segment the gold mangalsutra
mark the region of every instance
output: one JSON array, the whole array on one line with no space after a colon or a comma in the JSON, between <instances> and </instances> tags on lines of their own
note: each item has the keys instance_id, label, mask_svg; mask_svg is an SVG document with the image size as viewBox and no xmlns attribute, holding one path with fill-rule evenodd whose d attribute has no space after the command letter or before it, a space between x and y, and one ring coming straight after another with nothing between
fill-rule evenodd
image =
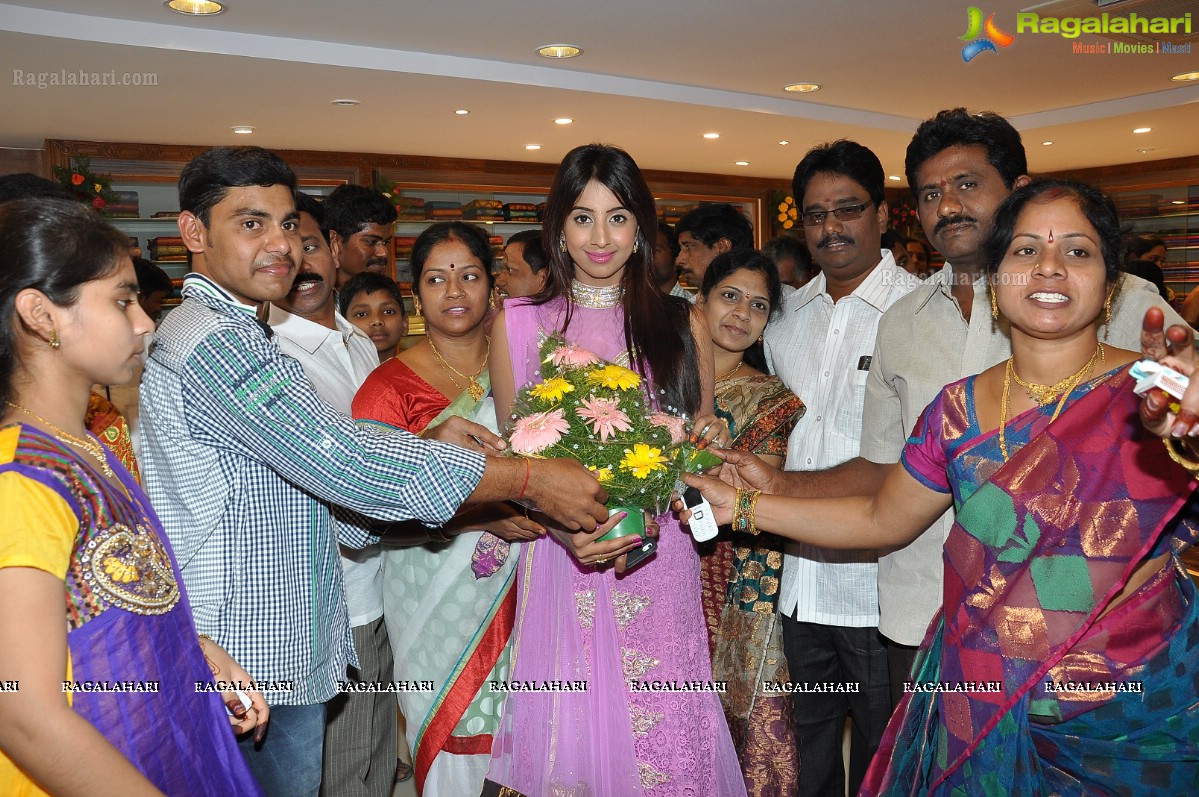
<instances>
[{"instance_id":1,"label":"gold mangalsutra","mask_svg":"<svg viewBox=\"0 0 1199 797\"><path fill-rule=\"evenodd\" d=\"M1042 407L1046 406L1056 394L1043 402L1037 397L1046 391L1060 389L1060 398L1050 419L1050 423L1056 420L1062 411L1069 396L1072 392L1093 367L1097 359L1105 364L1106 358L1101 344L1097 344L1096 351L1080 370L1052 386L1039 385L1023 382L1015 372L1014 365L1014 357L1009 357L1006 365L1004 383L1001 395L1001 418L998 437L1001 453L1005 463L1009 461L1009 454L1006 442L1006 425L1008 420L1010 387L1013 380L1027 391L1030 397ZM1038 392L1034 396L1034 389Z\"/></svg>"},{"instance_id":2,"label":"gold mangalsutra","mask_svg":"<svg viewBox=\"0 0 1199 797\"><path fill-rule=\"evenodd\" d=\"M485 391L478 379L487 367L488 363L490 347L490 337L486 338L487 348L481 367L472 375L468 375L459 371L447 362L434 344L432 337L428 337L428 342L435 357L456 388L460 390L465 389L474 401L480 401ZM452 376L450 371L468 382L464 389Z\"/></svg>"},{"instance_id":3,"label":"gold mangalsutra","mask_svg":"<svg viewBox=\"0 0 1199 797\"><path fill-rule=\"evenodd\" d=\"M1060 395L1072 388L1078 379L1092 368L1100 357L1105 358L1101 344L1097 344L1096 350L1088 361L1076 372L1051 385L1047 385L1025 382L1011 366L1011 375L1015 382L1035 401L1042 407L1047 405Z\"/></svg>"},{"instance_id":4,"label":"gold mangalsutra","mask_svg":"<svg viewBox=\"0 0 1199 797\"><path fill-rule=\"evenodd\" d=\"M726 380L730 378L738 371L739 371L744 363L743 359L742 361L738 361L737 365L732 369L724 374L717 376L715 381L718 383Z\"/></svg>"},{"instance_id":5,"label":"gold mangalsutra","mask_svg":"<svg viewBox=\"0 0 1199 797\"><path fill-rule=\"evenodd\" d=\"M79 449L93 457L98 463L103 473L110 478L116 477L106 458L102 444L94 438L90 440L71 435L64 430L25 407L10 401L6 401L7 405L33 418L51 430L55 439Z\"/></svg>"}]
</instances>

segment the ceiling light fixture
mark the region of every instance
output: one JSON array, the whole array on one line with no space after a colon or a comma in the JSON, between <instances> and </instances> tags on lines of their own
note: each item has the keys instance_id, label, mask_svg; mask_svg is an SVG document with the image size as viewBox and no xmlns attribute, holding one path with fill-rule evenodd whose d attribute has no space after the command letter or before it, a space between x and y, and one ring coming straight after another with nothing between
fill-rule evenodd
<instances>
[{"instance_id":1,"label":"ceiling light fixture","mask_svg":"<svg viewBox=\"0 0 1199 797\"><path fill-rule=\"evenodd\" d=\"M540 56L547 58L562 59L577 57L583 53L582 48L571 44L549 44L537 48L536 53Z\"/></svg>"},{"instance_id":2,"label":"ceiling light fixture","mask_svg":"<svg viewBox=\"0 0 1199 797\"><path fill-rule=\"evenodd\" d=\"M572 124L574 120L572 118L564 117L554 119L554 123L558 125L567 125Z\"/></svg>"},{"instance_id":3,"label":"ceiling light fixture","mask_svg":"<svg viewBox=\"0 0 1199 797\"><path fill-rule=\"evenodd\" d=\"M1172 81L1182 82L1195 81L1199 80L1199 71L1192 71L1174 75L1171 78Z\"/></svg>"},{"instance_id":4,"label":"ceiling light fixture","mask_svg":"<svg viewBox=\"0 0 1199 797\"><path fill-rule=\"evenodd\" d=\"M719 139L721 134L714 132L703 133L702 137L706 139Z\"/></svg>"},{"instance_id":5,"label":"ceiling light fixture","mask_svg":"<svg viewBox=\"0 0 1199 797\"><path fill-rule=\"evenodd\" d=\"M233 126L231 129L233 133L246 135L247 134L252 134L255 130L255 128L251 126Z\"/></svg>"},{"instance_id":6,"label":"ceiling light fixture","mask_svg":"<svg viewBox=\"0 0 1199 797\"><path fill-rule=\"evenodd\" d=\"M456 115L460 115L462 116L467 115L471 112L466 109L458 109L454 111Z\"/></svg>"},{"instance_id":7,"label":"ceiling light fixture","mask_svg":"<svg viewBox=\"0 0 1199 797\"><path fill-rule=\"evenodd\" d=\"M346 99L335 99L330 103L341 107L350 107L359 105L360 101L356 99L344 98Z\"/></svg>"},{"instance_id":8,"label":"ceiling light fixture","mask_svg":"<svg viewBox=\"0 0 1199 797\"><path fill-rule=\"evenodd\" d=\"M542 145L536 144L530 144L525 146L525 149L531 151L540 150Z\"/></svg>"},{"instance_id":9,"label":"ceiling light fixture","mask_svg":"<svg viewBox=\"0 0 1199 797\"><path fill-rule=\"evenodd\" d=\"M783 90L787 92L798 93L808 93L818 91L823 87L819 84L813 83L795 83L784 86Z\"/></svg>"},{"instance_id":10,"label":"ceiling light fixture","mask_svg":"<svg viewBox=\"0 0 1199 797\"><path fill-rule=\"evenodd\" d=\"M174 12L191 16L207 16L219 14L225 10L225 6L213 0L168 0L163 3L165 7Z\"/></svg>"},{"instance_id":11,"label":"ceiling light fixture","mask_svg":"<svg viewBox=\"0 0 1199 797\"><path fill-rule=\"evenodd\" d=\"M748 166L750 162L746 161L737 161L736 160L735 165L740 166Z\"/></svg>"},{"instance_id":12,"label":"ceiling light fixture","mask_svg":"<svg viewBox=\"0 0 1199 797\"><path fill-rule=\"evenodd\" d=\"M1054 144L1054 142L1050 140L1045 140L1047 141L1043 141L1040 143L1044 146L1049 146Z\"/></svg>"},{"instance_id":13,"label":"ceiling light fixture","mask_svg":"<svg viewBox=\"0 0 1199 797\"><path fill-rule=\"evenodd\" d=\"M1150 127L1139 127L1133 129L1132 132L1136 134L1141 134L1150 132L1153 129Z\"/></svg>"},{"instance_id":14,"label":"ceiling light fixture","mask_svg":"<svg viewBox=\"0 0 1199 797\"><path fill-rule=\"evenodd\" d=\"M897 181L895 182L902 181L900 177L896 175L890 175L887 179L893 181Z\"/></svg>"},{"instance_id":15,"label":"ceiling light fixture","mask_svg":"<svg viewBox=\"0 0 1199 797\"><path fill-rule=\"evenodd\" d=\"M1150 152L1155 151L1155 148L1151 147L1144 147L1142 148L1138 148L1138 152L1142 154L1146 154Z\"/></svg>"},{"instance_id":16,"label":"ceiling light fixture","mask_svg":"<svg viewBox=\"0 0 1199 797\"><path fill-rule=\"evenodd\" d=\"M1170 204L1175 205L1185 205L1187 201L1181 200L1172 200Z\"/></svg>"},{"instance_id":17,"label":"ceiling light fixture","mask_svg":"<svg viewBox=\"0 0 1199 797\"><path fill-rule=\"evenodd\" d=\"M786 140L781 140L777 143L784 146L789 145L790 142Z\"/></svg>"}]
</instances>

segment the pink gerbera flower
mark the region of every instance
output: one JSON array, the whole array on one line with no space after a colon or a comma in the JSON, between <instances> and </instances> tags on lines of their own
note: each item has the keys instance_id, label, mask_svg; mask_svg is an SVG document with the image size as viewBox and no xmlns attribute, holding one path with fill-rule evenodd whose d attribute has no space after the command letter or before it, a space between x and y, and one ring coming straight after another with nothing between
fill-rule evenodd
<instances>
[{"instance_id":1,"label":"pink gerbera flower","mask_svg":"<svg viewBox=\"0 0 1199 797\"><path fill-rule=\"evenodd\" d=\"M601 442L606 442L610 436L614 436L616 431L629 431L631 427L629 417L620 409L617 399L598 398L593 395L580 402L580 407L576 411L578 416L591 423L593 433L599 435Z\"/></svg>"},{"instance_id":2,"label":"pink gerbera flower","mask_svg":"<svg viewBox=\"0 0 1199 797\"><path fill-rule=\"evenodd\" d=\"M547 362L551 362L557 367L584 367L598 362L599 358L593 353L585 349L569 344L563 344L550 353Z\"/></svg>"},{"instance_id":3,"label":"pink gerbera flower","mask_svg":"<svg viewBox=\"0 0 1199 797\"><path fill-rule=\"evenodd\" d=\"M569 423L565 420L563 408L559 408L548 412L534 413L527 417L517 420L509 440L512 451L518 454L536 454L558 442L565 433L569 431Z\"/></svg>"},{"instance_id":4,"label":"pink gerbera flower","mask_svg":"<svg viewBox=\"0 0 1199 797\"><path fill-rule=\"evenodd\" d=\"M684 420L680 417L666 413L660 412L654 412L649 415L648 419L651 424L669 429L672 444L676 445L684 441L687 437Z\"/></svg>"}]
</instances>

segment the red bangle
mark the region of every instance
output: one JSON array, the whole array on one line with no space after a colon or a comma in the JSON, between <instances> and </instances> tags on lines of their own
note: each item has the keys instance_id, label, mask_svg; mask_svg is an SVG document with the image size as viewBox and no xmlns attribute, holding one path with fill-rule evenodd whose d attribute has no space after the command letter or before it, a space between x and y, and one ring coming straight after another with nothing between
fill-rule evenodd
<instances>
[{"instance_id":1,"label":"red bangle","mask_svg":"<svg viewBox=\"0 0 1199 797\"><path fill-rule=\"evenodd\" d=\"M517 497L517 500L523 499L530 480L531 468L530 460L526 456L525 460L526 466L526 472L523 485Z\"/></svg>"}]
</instances>

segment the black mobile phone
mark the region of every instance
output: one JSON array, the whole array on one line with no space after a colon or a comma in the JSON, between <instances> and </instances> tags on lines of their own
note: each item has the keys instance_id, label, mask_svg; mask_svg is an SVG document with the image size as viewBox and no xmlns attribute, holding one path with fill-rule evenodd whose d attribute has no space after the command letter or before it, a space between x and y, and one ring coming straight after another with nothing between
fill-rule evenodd
<instances>
[{"instance_id":1,"label":"black mobile phone","mask_svg":"<svg viewBox=\"0 0 1199 797\"><path fill-rule=\"evenodd\" d=\"M656 554L657 540L653 538L646 538L641 546L630 551L626 555L626 572Z\"/></svg>"}]
</instances>

